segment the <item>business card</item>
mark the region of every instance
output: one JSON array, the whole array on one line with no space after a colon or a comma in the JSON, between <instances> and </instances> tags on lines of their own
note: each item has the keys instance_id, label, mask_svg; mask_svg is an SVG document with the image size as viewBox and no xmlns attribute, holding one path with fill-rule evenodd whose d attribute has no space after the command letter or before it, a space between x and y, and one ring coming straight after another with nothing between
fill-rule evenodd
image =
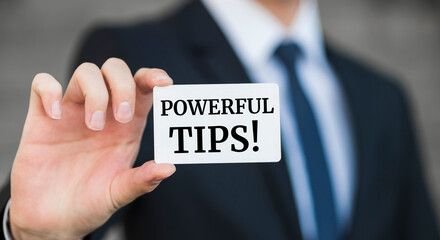
<instances>
[{"instance_id":1,"label":"business card","mask_svg":"<svg viewBox=\"0 0 440 240\"><path fill-rule=\"evenodd\" d=\"M187 164L226 163L243 163L276 162L281 158L279 90L277 84L257 84L231 84L175 85L163 87L155 87L153 91L154 140L155 162L160 163Z\"/></svg>"}]
</instances>

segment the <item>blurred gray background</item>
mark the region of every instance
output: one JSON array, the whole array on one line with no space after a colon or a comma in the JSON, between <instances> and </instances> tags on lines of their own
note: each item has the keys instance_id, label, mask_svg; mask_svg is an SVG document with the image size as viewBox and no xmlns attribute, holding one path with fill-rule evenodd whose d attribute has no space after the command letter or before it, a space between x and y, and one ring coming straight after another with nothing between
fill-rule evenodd
<instances>
[{"instance_id":1,"label":"blurred gray background","mask_svg":"<svg viewBox=\"0 0 440 240\"><path fill-rule=\"evenodd\" d=\"M437 204L437 212L440 217L440 71L440 0L334 0L332 1L320 1L321 20L328 40L334 45L339 47L381 70L396 76L405 86L412 100L414 113L425 158L425 170L432 194ZM90 26L100 22L121 23L157 17L165 12L173 10L185 1L181 0L77 0L73 1L39 0L0 0L0 184L4 183L8 176L18 144L26 114L32 77L39 72L48 72L63 83L67 82L71 61L83 32Z\"/></svg>"}]
</instances>

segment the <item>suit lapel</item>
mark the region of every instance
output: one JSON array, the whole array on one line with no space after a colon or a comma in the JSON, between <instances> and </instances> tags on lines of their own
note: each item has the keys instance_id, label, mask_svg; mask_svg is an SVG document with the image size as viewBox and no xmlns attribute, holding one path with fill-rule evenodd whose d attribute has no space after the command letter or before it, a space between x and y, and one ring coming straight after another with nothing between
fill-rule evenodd
<instances>
[{"instance_id":1,"label":"suit lapel","mask_svg":"<svg viewBox=\"0 0 440 240\"><path fill-rule=\"evenodd\" d=\"M250 81L241 63L225 37L206 9L200 1L194 1L187 5L183 11L177 17L179 35L183 41L185 49L194 61L193 63L203 78L202 81L206 83L249 83Z\"/></svg>"},{"instance_id":2,"label":"suit lapel","mask_svg":"<svg viewBox=\"0 0 440 240\"><path fill-rule=\"evenodd\" d=\"M283 156L280 162L274 163L263 164L259 166L263 177L271 195L273 205L278 215L284 224L285 232L289 239L302 239L302 236L299 224L296 202L295 201L293 195L292 187L288 173L286 163Z\"/></svg>"},{"instance_id":3,"label":"suit lapel","mask_svg":"<svg viewBox=\"0 0 440 240\"><path fill-rule=\"evenodd\" d=\"M341 84L348 107L351 123L355 150L356 170L356 184L353 202L351 222L352 224L348 234L348 239L355 239L362 238L362 231L358 231L365 225L363 215L362 209L368 209L363 206L369 202L364 202L365 196L369 195L367 191L370 175L369 177L368 172L371 167L367 154L371 151L366 148L370 145L368 139L370 129L367 127L372 124L365 121L368 119L364 114L369 112L369 105L364 102L369 98L363 94L368 91L368 84L362 84L369 81L360 81L363 76L356 72L356 66L352 64L352 61L339 54L332 50L327 48L327 56Z\"/></svg>"},{"instance_id":4,"label":"suit lapel","mask_svg":"<svg viewBox=\"0 0 440 240\"><path fill-rule=\"evenodd\" d=\"M228 42L222 32L204 7L199 1L194 1L186 6L176 20L179 24L178 33L185 45L184 48L189 50L188 54L192 55L193 63L202 76L201 83L250 83L250 80L242 64ZM256 167L260 170L271 196L273 207L284 226L285 232L288 239L302 239L297 214L296 205L293 196L292 188L285 161L282 159L279 163L257 164Z\"/></svg>"}]
</instances>

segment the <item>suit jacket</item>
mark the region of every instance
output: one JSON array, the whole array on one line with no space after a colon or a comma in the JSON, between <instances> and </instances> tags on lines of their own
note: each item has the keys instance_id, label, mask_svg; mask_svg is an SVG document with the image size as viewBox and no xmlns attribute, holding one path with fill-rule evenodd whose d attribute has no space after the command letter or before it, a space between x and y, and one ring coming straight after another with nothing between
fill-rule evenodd
<instances>
[{"instance_id":1,"label":"suit jacket","mask_svg":"<svg viewBox=\"0 0 440 240\"><path fill-rule=\"evenodd\" d=\"M386 77L369 69L328 47L327 56L341 82L353 122L356 151L356 187L351 229L346 235L346 239L439 239L434 213L423 178L421 164L406 100L400 88ZM115 222L123 221L126 239L189 239L194 240L241 239L302 239L291 185L284 159L278 163L248 164L179 165L175 174L153 192L140 198L121 210L107 223L87 238L100 239L108 227ZM250 81L242 65L223 34L200 1L193 1L163 19L128 26L100 27L90 32L85 39L75 65L87 61L100 65L110 57L119 57L126 61L134 73L140 67L156 67L165 69L174 80L175 84L190 83L245 83ZM136 165L153 159L153 121L151 114L144 135ZM3 207L9 196L7 186L1 196Z\"/></svg>"}]
</instances>

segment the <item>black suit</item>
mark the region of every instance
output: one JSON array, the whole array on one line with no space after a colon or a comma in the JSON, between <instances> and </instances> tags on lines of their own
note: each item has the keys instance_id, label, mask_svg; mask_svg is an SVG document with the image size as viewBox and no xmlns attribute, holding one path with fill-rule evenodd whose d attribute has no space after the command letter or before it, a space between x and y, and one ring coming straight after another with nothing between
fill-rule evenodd
<instances>
[{"instance_id":1,"label":"black suit","mask_svg":"<svg viewBox=\"0 0 440 240\"><path fill-rule=\"evenodd\" d=\"M357 178L351 230L347 235L347 239L439 239L433 209L427 193L407 104L401 90L392 81L327 48L327 56L342 84L353 120L356 151ZM284 160L278 163L250 164L179 165L176 173L153 192L138 199L113 217L108 223L91 235L91 239L98 239L111 223L123 220L125 227L125 233L128 239L188 239L193 240L222 239L302 239L292 189ZM119 57L126 61L134 73L139 67L156 67L165 69L177 84L186 83L241 83L250 81L236 55L218 27L201 3L195 0L167 18L152 22L129 26L96 29L89 34L78 57L78 64L86 60L100 65L109 57ZM153 158L152 117L148 122L136 166ZM6 192L1 195L2 204L10 197Z\"/></svg>"}]
</instances>

